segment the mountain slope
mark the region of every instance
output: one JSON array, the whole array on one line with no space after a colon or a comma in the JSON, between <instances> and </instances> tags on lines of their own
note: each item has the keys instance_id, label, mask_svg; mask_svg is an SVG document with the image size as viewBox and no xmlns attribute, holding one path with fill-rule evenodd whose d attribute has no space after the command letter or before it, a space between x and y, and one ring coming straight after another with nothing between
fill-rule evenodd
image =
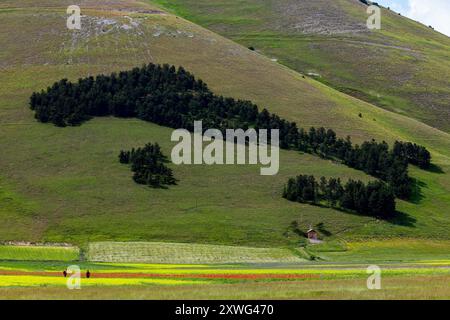
<instances>
[{"instance_id":1,"label":"mountain slope","mask_svg":"<svg viewBox=\"0 0 450 320\"><path fill-rule=\"evenodd\" d=\"M97 240L146 240L280 246L298 242L283 235L291 222L297 220L304 227L322 222L333 235L346 238L369 237L426 237L449 238L450 176L450 136L417 121L384 110L341 93L299 74L260 55L178 17L158 11L153 7L140 2L120 0L81 2L83 16L81 31L68 31L65 26L65 10L70 1L3 1L0 5L0 45L2 49L0 88L0 145L3 153L0 159L0 214L8 222L0 225L0 240L23 240L73 242L80 243ZM259 166L173 166L175 176L180 179L179 185L168 190L156 190L136 185L131 179L129 169L119 164L117 158L119 150L140 146L148 142L160 142L166 155L171 151L170 129L137 120L98 118L75 128L60 128L36 122L27 106L31 92L44 88L63 77L75 80L79 77L128 69L147 62L168 63L183 66L205 81L217 93L251 100L304 127L322 125L335 129L342 136L349 134L357 141L375 138L391 142L397 139L419 142L429 148L442 172L426 172L412 167L412 175L421 181L422 193L414 203L399 202L399 210L404 213L400 220L391 223L317 207L287 202L281 198L281 189L287 177L302 173L368 180L367 176L362 173L316 157L285 151L281 153L280 174L274 177L259 176Z\"/></svg>"},{"instance_id":2,"label":"mountain slope","mask_svg":"<svg viewBox=\"0 0 450 320\"><path fill-rule=\"evenodd\" d=\"M392 111L413 117L436 128L450 132L450 38L432 30L428 27L399 15L387 9L382 10L381 30L371 31L366 27L366 21L369 16L366 12L367 7L358 0L317 0L313 1L303 0L215 0L152 0L186 18L247 46L255 47L259 51L300 72L310 75L339 90Z\"/></svg>"}]
</instances>

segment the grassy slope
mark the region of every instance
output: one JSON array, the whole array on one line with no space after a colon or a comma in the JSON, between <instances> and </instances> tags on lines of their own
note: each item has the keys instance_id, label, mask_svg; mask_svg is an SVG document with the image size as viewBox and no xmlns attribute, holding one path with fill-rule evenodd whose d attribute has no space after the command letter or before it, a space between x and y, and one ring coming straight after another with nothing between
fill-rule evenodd
<instances>
[{"instance_id":1,"label":"grassy slope","mask_svg":"<svg viewBox=\"0 0 450 320\"><path fill-rule=\"evenodd\" d=\"M270 57L277 58L282 63L305 74L311 72L321 75L321 80L340 90L390 110L416 118L432 126L449 131L450 71L450 38L436 32L421 24L384 9L382 13L382 30L371 32L365 26L367 18L366 7L357 0L317 0L313 1L283 0L233 0L152 0L190 20L228 37L246 46L253 46L259 51Z\"/></svg>"},{"instance_id":2,"label":"grassy slope","mask_svg":"<svg viewBox=\"0 0 450 320\"><path fill-rule=\"evenodd\" d=\"M428 146L441 169L447 172L450 167L450 136L411 119L388 112L339 93L315 81L303 78L298 74L232 42L174 16L97 10L95 2L84 1L90 34L77 35L65 30L65 14L60 1L40 1L46 8L35 8L26 1L4 1L0 6L0 42L2 49L0 88L0 145L3 153L0 161L2 182L1 205L14 203L7 211L9 223L0 225L0 240L41 240L80 243L97 240L149 240L263 246L279 246L299 241L285 238L283 234L291 221L298 220L303 227L323 221L327 229L335 235L349 237L384 237L397 236L449 238L450 178L448 174L412 170L413 175L422 181L422 198L415 203L400 202L399 209L408 216L412 225L393 224L331 210L286 202L280 198L280 191L287 177L300 173L369 179L364 174L308 155L299 155L294 152L281 152L281 173L274 177L261 177L257 167L241 166L182 166L173 168L181 183L169 190L153 190L133 183L128 169L117 162L117 151L153 141L161 143L166 154L171 154L170 129L136 120L96 119L76 128L58 128L36 122L26 103L31 92L42 88L63 77L72 78L129 68L148 62L169 63L184 66L206 81L215 92L231 96L250 99L304 126L319 125L335 128L342 135L350 134L358 141L371 138L412 140ZM128 20L124 15L139 19L139 30L114 30L106 34L96 30L94 17L113 18L126 24ZM148 9L147 5L126 1L110 1L120 7ZM357 115L360 111L365 115L361 120Z\"/></svg>"}]
</instances>

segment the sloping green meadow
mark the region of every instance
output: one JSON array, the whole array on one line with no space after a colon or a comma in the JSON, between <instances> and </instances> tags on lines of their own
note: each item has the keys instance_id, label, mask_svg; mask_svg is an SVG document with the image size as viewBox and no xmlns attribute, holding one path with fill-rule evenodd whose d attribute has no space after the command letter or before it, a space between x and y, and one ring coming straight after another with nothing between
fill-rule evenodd
<instances>
[{"instance_id":1,"label":"sloping green meadow","mask_svg":"<svg viewBox=\"0 0 450 320\"><path fill-rule=\"evenodd\" d=\"M7 222L0 224L0 241L19 240L73 243L82 245L97 241L154 241L271 247L297 246L303 238L285 234L292 221L297 221L303 230L322 222L331 237L351 239L365 238L418 237L449 238L450 176L450 136L412 119L389 112L345 95L274 62L269 59L173 15L137 12L154 7L132 1L113 1L119 11L98 7L92 1L84 12L87 30L80 33L68 31L65 26L65 2L50 1L33 1L33 7L26 1L2 2L0 13L1 74L0 79L0 144L2 152L0 159L0 212ZM280 174L272 177L259 176L259 166L171 166L180 184L167 190L157 190L137 185L132 181L130 171L119 163L117 156L120 150L141 146L148 142L158 142L169 156L174 143L169 140L172 130L134 119L96 118L78 127L60 128L36 122L27 106L32 91L40 90L65 77L75 80L79 77L128 69L147 62L166 63L183 66L205 81L217 93L251 100L304 127L323 125L335 129L342 136L350 134L355 141L377 139L413 141L425 145L433 154L436 170L427 172L411 167L411 174L420 181L421 189L414 202L399 201L398 208L402 213L396 221L387 222L313 206L291 203L281 198L282 188L288 177L302 173L309 174L368 180L366 175L333 162L294 152L281 151ZM117 28L101 31L106 19L116 20ZM138 22L138 27L129 29L119 27L130 22L126 15Z\"/></svg>"},{"instance_id":2,"label":"sloping green meadow","mask_svg":"<svg viewBox=\"0 0 450 320\"><path fill-rule=\"evenodd\" d=\"M394 112L412 117L449 133L450 112L448 106L450 95L449 84L450 66L450 38L433 30L427 26L399 15L392 10L381 9L381 30L369 31L365 25L369 16L366 11L368 7L357 0L323 0L307 1L285 0L241 0L238 5L235 0L149 0L198 24L236 41L247 47L253 47L259 52L297 71L310 75L334 88Z\"/></svg>"}]
</instances>

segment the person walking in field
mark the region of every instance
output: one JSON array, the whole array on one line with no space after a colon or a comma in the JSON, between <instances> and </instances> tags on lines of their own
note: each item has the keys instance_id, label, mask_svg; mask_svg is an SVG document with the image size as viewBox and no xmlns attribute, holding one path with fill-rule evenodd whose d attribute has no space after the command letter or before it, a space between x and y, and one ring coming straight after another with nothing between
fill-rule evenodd
<instances>
[{"instance_id":1,"label":"person walking in field","mask_svg":"<svg viewBox=\"0 0 450 320\"><path fill-rule=\"evenodd\" d=\"M65 269L63 272L63 275L66 279L67 275L67 271Z\"/></svg>"},{"instance_id":2,"label":"person walking in field","mask_svg":"<svg viewBox=\"0 0 450 320\"><path fill-rule=\"evenodd\" d=\"M86 278L90 278L91 274L89 270L87 270L86 274Z\"/></svg>"}]
</instances>

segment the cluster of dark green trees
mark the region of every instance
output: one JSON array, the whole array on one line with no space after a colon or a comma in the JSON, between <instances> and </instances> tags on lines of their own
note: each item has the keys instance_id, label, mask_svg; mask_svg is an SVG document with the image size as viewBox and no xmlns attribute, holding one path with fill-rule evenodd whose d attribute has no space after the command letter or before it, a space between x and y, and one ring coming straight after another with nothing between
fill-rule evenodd
<instances>
[{"instance_id":1,"label":"cluster of dark green trees","mask_svg":"<svg viewBox=\"0 0 450 320\"><path fill-rule=\"evenodd\" d=\"M133 179L136 183L148 185L155 188L162 188L168 185L176 185L176 179L174 178L172 170L165 165L167 158L162 152L160 147L157 143L155 144L148 143L143 148L133 149L130 151L121 151L119 155L119 161L123 164L131 164L131 170L134 172Z\"/></svg>"},{"instance_id":2,"label":"cluster of dark green trees","mask_svg":"<svg viewBox=\"0 0 450 320\"><path fill-rule=\"evenodd\" d=\"M266 129L280 129L280 148L291 149L317 154L323 157L336 159L353 168L364 171L390 184L398 197L406 199L411 195L413 183L408 174L408 162L425 168L429 166L431 159L428 151L423 147L407 143L397 143L391 151L385 142L378 143L374 141L366 142L361 145L353 145L349 137L345 139L337 138L334 130L322 128L312 128L308 131L297 128L296 122L290 122L264 109L260 112L257 106L251 102L218 96L211 92L202 80L198 80L181 66L177 70L174 66L149 64L145 66L107 76L102 75L80 79L75 84L63 79L40 93L33 93L30 102L31 109L35 111L35 117L42 122L51 122L58 126L77 125L95 116L135 117L173 128L182 128L193 131L194 120L202 120L204 131L211 128L220 129L224 134L226 129L246 128Z\"/></svg>"},{"instance_id":3,"label":"cluster of dark green trees","mask_svg":"<svg viewBox=\"0 0 450 320\"><path fill-rule=\"evenodd\" d=\"M320 204L326 202L330 207L353 211L358 213L386 219L395 216L396 210L395 195L393 189L388 185L380 181L369 182L367 185L360 181L349 180L344 186L339 179L331 178L327 180L324 176L317 182L314 176L300 175L295 178L289 179L287 184L284 188L283 197L289 200L304 203Z\"/></svg>"},{"instance_id":4,"label":"cluster of dark green trees","mask_svg":"<svg viewBox=\"0 0 450 320\"><path fill-rule=\"evenodd\" d=\"M58 126L78 125L95 116L137 117L137 118L173 128L183 128L193 131L194 120L203 120L203 127L219 129L225 133L225 129L246 128L280 129L281 144L284 149L296 144L296 137L289 134L298 132L296 125L264 110L258 113L258 107L249 101L237 100L216 95L211 92L202 80L196 80L191 74L181 67L177 69L173 66L149 64L143 67L111 74L110 76L100 75L95 78L91 77L79 79L77 83L72 83L66 79L59 81L45 91L33 93L30 100L31 109L35 111L35 118L42 122L51 122Z\"/></svg>"},{"instance_id":5,"label":"cluster of dark green trees","mask_svg":"<svg viewBox=\"0 0 450 320\"><path fill-rule=\"evenodd\" d=\"M400 142L396 141L393 148L393 153L396 157L406 159L412 164L418 166L423 169L429 169L431 165L431 155L429 151L425 147L409 142Z\"/></svg>"},{"instance_id":6,"label":"cluster of dark green trees","mask_svg":"<svg viewBox=\"0 0 450 320\"><path fill-rule=\"evenodd\" d=\"M393 189L397 197L404 199L408 199L411 195L413 188L413 182L408 173L408 163L420 166L421 168L426 169L431 166L431 156L429 152L425 147L416 145L409 142L395 142L393 149L390 149L388 144L384 141L380 143L374 140L365 142L360 145L353 145L349 137L345 139L337 138L335 133L332 129L317 128L312 128L307 132L301 128L299 131L299 142L298 149L305 152L314 153L326 158L339 159L346 165L352 168L363 171L388 183Z\"/></svg>"}]
</instances>

